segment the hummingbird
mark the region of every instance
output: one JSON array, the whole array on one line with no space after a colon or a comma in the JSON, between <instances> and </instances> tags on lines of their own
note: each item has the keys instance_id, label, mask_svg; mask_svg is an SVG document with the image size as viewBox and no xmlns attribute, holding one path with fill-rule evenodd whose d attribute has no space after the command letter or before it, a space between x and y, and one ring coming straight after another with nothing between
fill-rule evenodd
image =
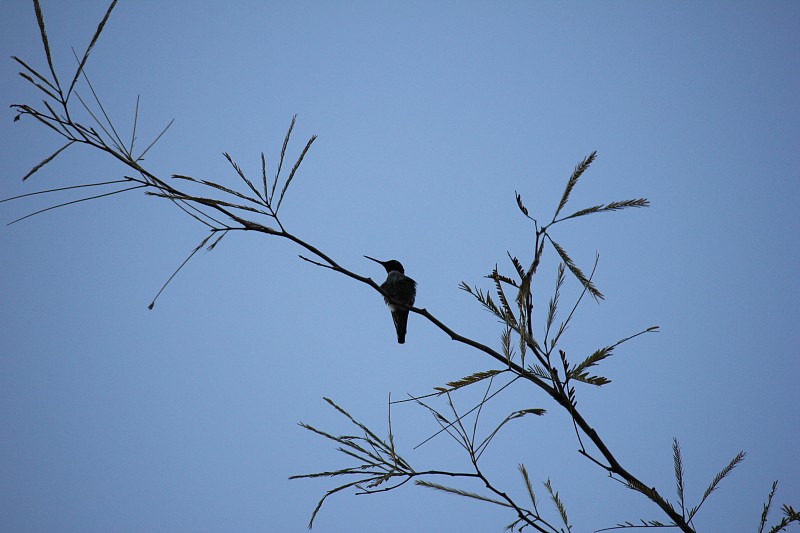
<instances>
[{"instance_id":1,"label":"hummingbird","mask_svg":"<svg viewBox=\"0 0 800 533\"><path fill-rule=\"evenodd\" d=\"M365 255L364 257L381 264L387 272L387 280L379 286L395 300L411 307L415 301L416 291L416 282L404 274L404 269L401 263L396 260L381 261ZM384 298L386 303L390 309L397 334L397 339L399 344L405 344L405 339L409 310L399 307L386 298Z\"/></svg>"}]
</instances>

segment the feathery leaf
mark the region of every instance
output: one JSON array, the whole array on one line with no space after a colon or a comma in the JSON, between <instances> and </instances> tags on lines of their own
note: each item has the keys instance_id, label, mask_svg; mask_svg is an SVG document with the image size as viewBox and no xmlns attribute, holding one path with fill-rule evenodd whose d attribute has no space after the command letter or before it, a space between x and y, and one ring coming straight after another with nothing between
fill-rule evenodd
<instances>
[{"instance_id":1,"label":"feathery leaf","mask_svg":"<svg viewBox=\"0 0 800 533\"><path fill-rule=\"evenodd\" d=\"M191 202L193 202L212 207L218 206L234 208L261 214L268 216L272 216L271 214L262 210L244 205L232 203L217 199L193 196L187 194L168 192L159 192L148 191L144 192L149 196L160 197L175 200L181 200Z\"/></svg>"},{"instance_id":2,"label":"feathery leaf","mask_svg":"<svg viewBox=\"0 0 800 533\"><path fill-rule=\"evenodd\" d=\"M511 342L511 335L512 327L507 324L506 327L501 334L501 344L503 352L506 358L510 363L513 359L514 355L514 351Z\"/></svg>"},{"instance_id":3,"label":"feathery leaf","mask_svg":"<svg viewBox=\"0 0 800 533\"><path fill-rule=\"evenodd\" d=\"M557 216L568 200L570 195L578 180L584 172L596 158L597 152L593 151L575 167L572 174L569 179L561 200L555 213L553 219L555 221Z\"/></svg>"},{"instance_id":4,"label":"feathery leaf","mask_svg":"<svg viewBox=\"0 0 800 533\"><path fill-rule=\"evenodd\" d=\"M488 277L494 281L496 289L496 292L501 303L505 316L506 321L513 325L516 324L516 320L505 295L501 283L501 277L497 271L497 267L496 265L493 271Z\"/></svg>"},{"instance_id":5,"label":"feathery leaf","mask_svg":"<svg viewBox=\"0 0 800 533\"><path fill-rule=\"evenodd\" d=\"M778 484L777 480L773 482L772 487L767 500L764 504L760 521L759 533L763 533L764 529L772 503L773 498L776 492Z\"/></svg>"},{"instance_id":6,"label":"feathery leaf","mask_svg":"<svg viewBox=\"0 0 800 533\"><path fill-rule=\"evenodd\" d=\"M627 208L647 207L650 205L648 200L643 198L637 198L639 199L634 199L612 202L608 204L602 204L583 209L557 220L557 222L590 214L597 213L615 211Z\"/></svg>"},{"instance_id":7,"label":"feathery leaf","mask_svg":"<svg viewBox=\"0 0 800 533\"><path fill-rule=\"evenodd\" d=\"M602 376L596 376L598 375L591 376L586 373L582 373L582 374L571 376L571 379L591 385L598 386L602 386L611 383L611 380Z\"/></svg>"},{"instance_id":8,"label":"feathery leaf","mask_svg":"<svg viewBox=\"0 0 800 533\"><path fill-rule=\"evenodd\" d=\"M586 277L582 271L575 264L563 248L559 244L552 240L548 234L548 238L567 267L586 289L596 300L604 299L604 297L600 291L596 288L590 279Z\"/></svg>"},{"instance_id":9,"label":"feathery leaf","mask_svg":"<svg viewBox=\"0 0 800 533\"><path fill-rule=\"evenodd\" d=\"M207 246L206 251L210 252L214 250L217 245L222 239L222 238L226 236L229 230L225 229L227 230L221 232L217 238L209 245Z\"/></svg>"},{"instance_id":10,"label":"feathery leaf","mask_svg":"<svg viewBox=\"0 0 800 533\"><path fill-rule=\"evenodd\" d=\"M548 380L552 378L552 375L541 366L537 364L528 367L527 370L536 376Z\"/></svg>"},{"instance_id":11,"label":"feathery leaf","mask_svg":"<svg viewBox=\"0 0 800 533\"><path fill-rule=\"evenodd\" d=\"M60 85L56 74L53 65L51 52L45 26L44 19L39 0L33 0L35 12L40 31L41 40L45 51L47 62L53 77L52 83L55 89L61 94Z\"/></svg>"},{"instance_id":12,"label":"feathery leaf","mask_svg":"<svg viewBox=\"0 0 800 533\"><path fill-rule=\"evenodd\" d=\"M219 190L259 205L264 205L261 201L224 186L217 183L206 180L200 180L183 175L173 174L172 177L176 179L187 180Z\"/></svg>"},{"instance_id":13,"label":"feathery leaf","mask_svg":"<svg viewBox=\"0 0 800 533\"><path fill-rule=\"evenodd\" d=\"M69 99L69 97L85 65L91 51L97 41L117 2L117 0L112 0L103 18L99 24L92 39L89 44L79 65L76 71L73 79L69 87L65 100Z\"/></svg>"},{"instance_id":14,"label":"feathery leaf","mask_svg":"<svg viewBox=\"0 0 800 533\"><path fill-rule=\"evenodd\" d=\"M495 277L499 281L503 282L517 288L517 282L506 276L499 274L498 270L496 265L492 274L485 276L487 278L495 280Z\"/></svg>"},{"instance_id":15,"label":"feathery leaf","mask_svg":"<svg viewBox=\"0 0 800 533\"><path fill-rule=\"evenodd\" d=\"M72 145L74 141L70 141L64 145L31 169L24 177L23 175L22 181L26 181L29 177L35 173L44 166L51 161L63 151L67 148Z\"/></svg>"},{"instance_id":16,"label":"feathery leaf","mask_svg":"<svg viewBox=\"0 0 800 533\"><path fill-rule=\"evenodd\" d=\"M718 485L737 465L743 461L746 456L745 451L739 451L734 457L714 478L701 499L700 503L689 512L687 519L687 521L691 521L700 508L712 492L716 489Z\"/></svg>"},{"instance_id":17,"label":"feathery leaf","mask_svg":"<svg viewBox=\"0 0 800 533\"><path fill-rule=\"evenodd\" d=\"M316 135L312 135L304 148L295 164L291 170L289 175L285 182L280 194L277 204L275 208L276 214L282 202L284 195L293 179L296 172L303 160L307 152L317 137Z\"/></svg>"},{"instance_id":18,"label":"feathery leaf","mask_svg":"<svg viewBox=\"0 0 800 533\"><path fill-rule=\"evenodd\" d=\"M769 533L777 533L780 531L784 531L786 527L791 523L795 522L800 523L800 514L787 504L783 504L781 509L784 514L784 516L779 523L774 526L771 529Z\"/></svg>"},{"instance_id":19,"label":"feathery leaf","mask_svg":"<svg viewBox=\"0 0 800 533\"><path fill-rule=\"evenodd\" d=\"M505 507L511 507L508 503L472 492L423 480L416 480L415 484L419 486L425 487L461 496L471 498L496 504Z\"/></svg>"},{"instance_id":20,"label":"feathery leaf","mask_svg":"<svg viewBox=\"0 0 800 533\"><path fill-rule=\"evenodd\" d=\"M282 167L286 151L291 134L296 122L297 115L295 114L292 118L283 143L280 155L278 167L276 173L274 177L272 188L269 197L270 203L274 199L274 195L277 183Z\"/></svg>"},{"instance_id":21,"label":"feathery leaf","mask_svg":"<svg viewBox=\"0 0 800 533\"><path fill-rule=\"evenodd\" d=\"M551 328L557 312L558 301L560 294L560 290L563 284L565 276L564 274L565 270L564 264L560 262L557 272L557 280L555 289L552 297L549 302L547 319L546 322L546 329L545 340Z\"/></svg>"},{"instance_id":22,"label":"feathery leaf","mask_svg":"<svg viewBox=\"0 0 800 533\"><path fill-rule=\"evenodd\" d=\"M489 294L484 292L478 288L470 288L464 281L458 287L467 292L476 298L484 307L487 310L504 322L507 322L506 316L496 305Z\"/></svg>"},{"instance_id":23,"label":"feathery leaf","mask_svg":"<svg viewBox=\"0 0 800 533\"><path fill-rule=\"evenodd\" d=\"M613 347L603 347L594 352L583 361L571 369L568 375L571 378L577 379L577 375L581 374L586 369L595 365L604 359L612 355Z\"/></svg>"},{"instance_id":24,"label":"feathery leaf","mask_svg":"<svg viewBox=\"0 0 800 533\"><path fill-rule=\"evenodd\" d=\"M504 371L498 370L489 370L487 371L480 371L454 381L448 382L446 387L435 387L434 389L440 393L444 393L473 384L501 373Z\"/></svg>"},{"instance_id":25,"label":"feathery leaf","mask_svg":"<svg viewBox=\"0 0 800 533\"><path fill-rule=\"evenodd\" d=\"M349 413L339 406L332 400L326 397L322 397L326 402L346 417L355 425L364 431L366 435L371 437L377 442L382 443L381 439L370 430L363 424L354 419Z\"/></svg>"},{"instance_id":26,"label":"feathery leaf","mask_svg":"<svg viewBox=\"0 0 800 533\"><path fill-rule=\"evenodd\" d=\"M685 517L684 479L683 481L684 473L681 452L679 443L677 439L673 437L673 456L674 468L676 483L676 487L678 499L681 509L681 515Z\"/></svg>"},{"instance_id":27,"label":"feathery leaf","mask_svg":"<svg viewBox=\"0 0 800 533\"><path fill-rule=\"evenodd\" d=\"M522 476L530 499L533 506L535 510L537 506L537 502L535 494L533 490L527 470L523 463L518 464L518 468Z\"/></svg>"},{"instance_id":28,"label":"feathery leaf","mask_svg":"<svg viewBox=\"0 0 800 533\"><path fill-rule=\"evenodd\" d=\"M245 175L239 166L234 162L232 158L227 152L223 152L224 157L225 157L240 177L256 195L261 200L261 194L256 188L253 184ZM246 198L250 200L263 205L263 200L259 201L252 200L250 197L229 190L223 189L221 190L225 190L242 198ZM216 184L207 183L207 185L215 186Z\"/></svg>"},{"instance_id":29,"label":"feathery leaf","mask_svg":"<svg viewBox=\"0 0 800 533\"><path fill-rule=\"evenodd\" d=\"M525 270L522 265L517 258L513 256L508 252L507 253L508 256L515 268L521 280L525 279Z\"/></svg>"},{"instance_id":30,"label":"feathery leaf","mask_svg":"<svg viewBox=\"0 0 800 533\"><path fill-rule=\"evenodd\" d=\"M19 72L19 75L27 81L34 85L48 96L54 100L59 100L52 92L42 85L35 81L27 74L23 72ZM17 118L15 118L15 121L20 120Z\"/></svg>"},{"instance_id":31,"label":"feathery leaf","mask_svg":"<svg viewBox=\"0 0 800 533\"><path fill-rule=\"evenodd\" d=\"M265 200L268 206L271 200L268 189L267 185L266 164L266 158L264 153L262 150L261 155L261 168L262 174L263 192L263 196L259 195Z\"/></svg>"},{"instance_id":32,"label":"feathery leaf","mask_svg":"<svg viewBox=\"0 0 800 533\"><path fill-rule=\"evenodd\" d=\"M564 524L568 530L571 530L571 526L569 524L567 515L565 507L559 496L558 492L554 491L551 485L550 478L544 484L553 502L558 510Z\"/></svg>"},{"instance_id":33,"label":"feathery leaf","mask_svg":"<svg viewBox=\"0 0 800 533\"><path fill-rule=\"evenodd\" d=\"M11 56L13 60L17 61L21 65L28 71L54 91L59 90L53 84L25 62L17 56ZM33 82L30 77L22 73L19 73L29 81ZM58 100L56 97L51 95L54 100ZM48 90L48 94L51 94Z\"/></svg>"},{"instance_id":34,"label":"feathery leaf","mask_svg":"<svg viewBox=\"0 0 800 533\"><path fill-rule=\"evenodd\" d=\"M668 527L676 527L674 526L668 526L659 521L655 520L648 520L640 519L638 523L634 523L629 521L626 521L622 523L618 523L615 527L602 528L597 530L598 533L601 532L608 531L616 529L635 528L644 528L655 527L659 528Z\"/></svg>"},{"instance_id":35,"label":"feathery leaf","mask_svg":"<svg viewBox=\"0 0 800 533\"><path fill-rule=\"evenodd\" d=\"M528 210L524 205L522 201L521 194L516 191L515 192L516 201L518 206L518 207L525 217L535 221L535 220L530 217L529 214Z\"/></svg>"}]
</instances>

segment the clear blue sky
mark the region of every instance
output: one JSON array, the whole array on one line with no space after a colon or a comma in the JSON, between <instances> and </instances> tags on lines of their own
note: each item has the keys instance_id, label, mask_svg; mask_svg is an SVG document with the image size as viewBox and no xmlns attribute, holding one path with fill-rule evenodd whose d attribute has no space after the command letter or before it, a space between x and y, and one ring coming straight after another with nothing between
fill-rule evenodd
<instances>
[{"instance_id":1,"label":"clear blue sky","mask_svg":"<svg viewBox=\"0 0 800 533\"><path fill-rule=\"evenodd\" d=\"M585 218L555 230L555 236L586 271L599 251L597 283L607 300L583 304L564 341L573 360L653 324L662 331L630 341L597 371L613 380L604 389L579 388L579 405L624 465L675 502L670 440L682 443L689 502L695 504L712 477L742 448L749 455L705 505L695 524L704 532L756 531L762 504L775 478L782 482L775 502L800 506L800 462L798 458L799 280L800 4L793 2L169 2L121 1L93 53L87 70L111 115L128 136L137 94L142 96L138 136L146 144L173 117L176 122L146 160L146 167L162 176L178 173L236 184L222 153L227 150L251 176L258 174L260 150L273 166L290 117L300 114L289 153L293 159L311 134L319 135L282 207L285 225L358 273L382 279L383 272L361 255L399 259L419 285L417 302L457 330L498 347L500 326L457 286L461 280L489 287L482 278L507 252L529 258L532 232L513 201L519 190L533 216L550 217L573 166L594 149L600 156L572 195L572 208L644 195L652 208ZM424 394L453 379L496 366L491 359L455 344L417 316L411 316L406 345L394 344L391 320L379 294L298 259L296 246L259 235L232 234L213 252L194 258L149 312L146 304L206 232L167 203L135 192L44 214L0 230L2 326L0 332L0 529L4 531L302 531L318 498L335 484L328 481L288 481L289 475L346 466L330 445L295 425L300 419L337 434L352 431L320 398L328 395L374 429L385 429L387 395ZM548 408L547 417L515 421L485 455L485 469L504 490L524 499L516 464L524 461L534 481L552 479L578 533L641 518L667 521L665 516L579 455L569 419L537 391L517 386L494 403L493 417L527 406ZM29 119L13 124L10 104L39 102L9 55L45 67L32 4L17 0L0 4L0 96L0 198L68 184L114 179L127 171L89 151L74 147L23 185L21 177L61 142ZM374 496L339 495L330 498L314 526L320 532L499 531L514 518L502 509L407 485L396 492ZM417 468L468 468L460 448L441 436L415 452L410 449L438 427L426 413L405 403L391 412L398 446ZM74 68L70 46L82 51L106 8L104 1L44 2L49 35L62 76ZM51 204L40 197L0 205L3 223ZM552 253L541 267L536 304L543 312L556 274ZM577 287L569 278L563 305L573 302Z\"/></svg>"}]
</instances>

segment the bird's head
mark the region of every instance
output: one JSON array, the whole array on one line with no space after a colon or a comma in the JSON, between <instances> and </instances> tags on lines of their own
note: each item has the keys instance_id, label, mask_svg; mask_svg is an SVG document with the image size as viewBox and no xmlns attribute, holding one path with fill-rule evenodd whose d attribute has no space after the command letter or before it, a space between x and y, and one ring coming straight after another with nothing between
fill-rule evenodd
<instances>
[{"instance_id":1,"label":"bird's head","mask_svg":"<svg viewBox=\"0 0 800 533\"><path fill-rule=\"evenodd\" d=\"M402 265L399 261L395 260L381 261L368 256L363 256L366 258L376 262L382 265L385 269L388 274L393 271L397 271L404 274L404 269Z\"/></svg>"}]
</instances>

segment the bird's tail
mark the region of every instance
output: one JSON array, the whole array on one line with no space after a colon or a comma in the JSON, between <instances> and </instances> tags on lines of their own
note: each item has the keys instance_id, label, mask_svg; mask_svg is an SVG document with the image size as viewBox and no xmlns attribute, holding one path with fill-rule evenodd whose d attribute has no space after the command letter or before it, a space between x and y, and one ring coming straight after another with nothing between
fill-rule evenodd
<instances>
[{"instance_id":1,"label":"bird's tail","mask_svg":"<svg viewBox=\"0 0 800 533\"><path fill-rule=\"evenodd\" d=\"M409 312L403 309L399 309L392 313L397 334L397 339L399 344L404 344L407 328L407 324Z\"/></svg>"}]
</instances>

